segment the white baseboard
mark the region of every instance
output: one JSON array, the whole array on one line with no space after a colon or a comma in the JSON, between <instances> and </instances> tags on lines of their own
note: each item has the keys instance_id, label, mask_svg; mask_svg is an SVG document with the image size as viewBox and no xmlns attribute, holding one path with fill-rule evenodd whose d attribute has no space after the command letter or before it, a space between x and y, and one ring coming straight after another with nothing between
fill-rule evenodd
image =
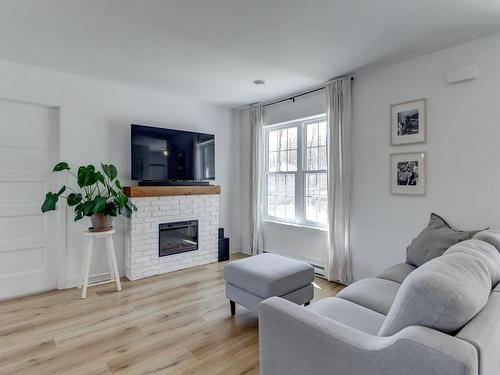
<instances>
[{"instance_id":1,"label":"white baseboard","mask_svg":"<svg viewBox=\"0 0 500 375\"><path fill-rule=\"evenodd\" d=\"M251 252L246 250L240 250L242 249L238 250L231 251L231 253L240 253L248 255L251 255Z\"/></svg>"}]
</instances>

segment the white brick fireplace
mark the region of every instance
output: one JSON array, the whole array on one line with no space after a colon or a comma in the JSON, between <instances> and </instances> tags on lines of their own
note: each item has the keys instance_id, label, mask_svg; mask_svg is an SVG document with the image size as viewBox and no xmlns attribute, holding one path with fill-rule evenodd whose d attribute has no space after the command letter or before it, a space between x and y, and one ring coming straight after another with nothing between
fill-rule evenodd
<instances>
[{"instance_id":1,"label":"white brick fireplace","mask_svg":"<svg viewBox=\"0 0 500 375\"><path fill-rule=\"evenodd\" d=\"M134 280L218 261L218 194L208 194L206 195L180 195L131 198L138 210L127 221L127 226L125 230L125 260L124 264L125 274L128 279ZM159 257L160 224L185 221L198 220L198 249L193 251Z\"/></svg>"}]
</instances>

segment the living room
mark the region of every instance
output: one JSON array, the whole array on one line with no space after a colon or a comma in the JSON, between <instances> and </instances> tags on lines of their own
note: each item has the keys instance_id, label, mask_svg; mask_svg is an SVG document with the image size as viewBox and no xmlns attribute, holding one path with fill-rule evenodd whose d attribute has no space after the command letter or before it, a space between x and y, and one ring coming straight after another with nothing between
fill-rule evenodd
<instances>
[{"instance_id":1,"label":"living room","mask_svg":"<svg viewBox=\"0 0 500 375\"><path fill-rule=\"evenodd\" d=\"M54 0L2 0L0 6L0 374L394 374L495 375L500 373L499 326L492 317L500 311L500 206L498 164L500 57L500 4L492 1L287 1Z\"/></svg>"}]
</instances>

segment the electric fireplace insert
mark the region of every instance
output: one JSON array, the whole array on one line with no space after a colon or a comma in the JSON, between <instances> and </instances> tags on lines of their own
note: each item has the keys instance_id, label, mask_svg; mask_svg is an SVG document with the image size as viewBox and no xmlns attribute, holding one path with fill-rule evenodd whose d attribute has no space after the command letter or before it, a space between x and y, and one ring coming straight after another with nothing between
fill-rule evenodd
<instances>
[{"instance_id":1,"label":"electric fireplace insert","mask_svg":"<svg viewBox=\"0 0 500 375\"><path fill-rule=\"evenodd\" d=\"M189 221L185 221L159 224L159 255L160 257L198 250L198 220L191 220Z\"/></svg>"}]
</instances>

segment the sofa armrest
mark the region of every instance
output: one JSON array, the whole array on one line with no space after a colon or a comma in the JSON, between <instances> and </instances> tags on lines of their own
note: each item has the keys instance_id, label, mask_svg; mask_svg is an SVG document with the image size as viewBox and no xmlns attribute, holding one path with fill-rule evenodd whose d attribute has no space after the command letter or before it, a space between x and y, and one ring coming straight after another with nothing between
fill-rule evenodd
<instances>
[{"instance_id":1,"label":"sofa armrest","mask_svg":"<svg viewBox=\"0 0 500 375\"><path fill-rule=\"evenodd\" d=\"M472 375L478 375L477 352L473 345L461 340L424 327L408 327L392 337L378 337L361 332L320 315L306 308L296 305L278 297L273 297L262 302L259 306L260 375L297 375L301 374L332 375Z\"/></svg>"}]
</instances>

